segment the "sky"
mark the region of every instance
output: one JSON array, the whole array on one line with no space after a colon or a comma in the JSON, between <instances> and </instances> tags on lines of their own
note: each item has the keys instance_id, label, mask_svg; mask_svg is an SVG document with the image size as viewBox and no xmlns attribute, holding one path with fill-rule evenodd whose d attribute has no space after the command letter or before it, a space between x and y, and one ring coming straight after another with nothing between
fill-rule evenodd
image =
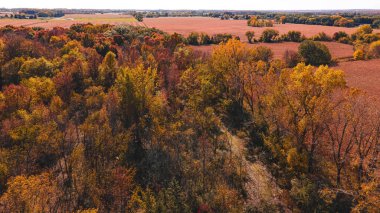
<instances>
[{"instance_id":1,"label":"sky","mask_svg":"<svg viewBox=\"0 0 380 213\"><path fill-rule=\"evenodd\" d=\"M0 0L0 8L66 8L89 9L174 9L212 9L235 10L310 10L343 9L380 9L380 0L266 0L186 0Z\"/></svg>"}]
</instances>

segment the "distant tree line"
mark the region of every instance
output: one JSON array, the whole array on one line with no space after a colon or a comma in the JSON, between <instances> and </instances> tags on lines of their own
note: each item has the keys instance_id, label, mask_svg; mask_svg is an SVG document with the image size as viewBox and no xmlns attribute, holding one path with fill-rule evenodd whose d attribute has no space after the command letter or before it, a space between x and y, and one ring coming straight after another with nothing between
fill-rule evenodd
<instances>
[{"instance_id":1,"label":"distant tree line","mask_svg":"<svg viewBox=\"0 0 380 213\"><path fill-rule=\"evenodd\" d=\"M25 19L36 19L39 17L43 18L52 17L62 17L65 15L63 11L59 10L21 10L17 12L17 13L5 16L6 18Z\"/></svg>"},{"instance_id":2,"label":"distant tree line","mask_svg":"<svg viewBox=\"0 0 380 213\"><path fill-rule=\"evenodd\" d=\"M356 15L355 16L351 15L345 15L347 16L339 15L315 15L293 14L286 14L288 15L278 16L276 18L279 23L293 23L297 24L320 25L329 26L350 27L354 27L365 24L368 24L375 28L380 28L380 16L376 16Z\"/></svg>"}]
</instances>

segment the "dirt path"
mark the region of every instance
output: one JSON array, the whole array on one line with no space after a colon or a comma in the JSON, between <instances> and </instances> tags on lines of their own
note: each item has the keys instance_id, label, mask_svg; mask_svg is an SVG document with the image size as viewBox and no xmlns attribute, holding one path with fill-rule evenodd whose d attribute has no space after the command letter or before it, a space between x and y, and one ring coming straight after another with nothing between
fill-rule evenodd
<instances>
[{"instance_id":1,"label":"dirt path","mask_svg":"<svg viewBox=\"0 0 380 213\"><path fill-rule=\"evenodd\" d=\"M247 160L246 157L247 152L246 145L246 140L240 138L230 132L226 128L222 128L222 130L227 136L229 140L230 146L233 153L241 162L246 174L247 174L248 180L245 186L248 195L247 204L250 206L256 207L269 204L270 205L281 205L281 202L279 198L281 195L281 189L277 185L273 176L269 172L266 167L263 163L259 161L253 162Z\"/></svg>"}]
</instances>

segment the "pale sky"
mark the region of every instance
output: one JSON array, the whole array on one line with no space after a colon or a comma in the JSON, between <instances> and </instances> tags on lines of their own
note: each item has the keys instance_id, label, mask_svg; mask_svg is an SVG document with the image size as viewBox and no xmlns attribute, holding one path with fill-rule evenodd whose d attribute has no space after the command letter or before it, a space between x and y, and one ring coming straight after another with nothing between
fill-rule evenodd
<instances>
[{"instance_id":1,"label":"pale sky","mask_svg":"<svg viewBox=\"0 0 380 213\"><path fill-rule=\"evenodd\" d=\"M0 8L4 7L7 8L69 8L104 9L215 9L238 10L311 10L334 9L380 9L380 0L0 0Z\"/></svg>"}]
</instances>

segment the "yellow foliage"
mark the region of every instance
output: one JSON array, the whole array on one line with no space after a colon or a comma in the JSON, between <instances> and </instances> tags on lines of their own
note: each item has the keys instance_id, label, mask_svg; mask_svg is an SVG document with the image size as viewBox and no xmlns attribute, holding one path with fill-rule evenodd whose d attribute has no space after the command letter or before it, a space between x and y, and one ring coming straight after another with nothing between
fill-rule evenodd
<instances>
[{"instance_id":1,"label":"yellow foliage","mask_svg":"<svg viewBox=\"0 0 380 213\"><path fill-rule=\"evenodd\" d=\"M44 173L40 175L25 177L27 176L17 176L8 182L8 189L0 199L0 203L3 202L9 204L4 208L12 212L50 212L54 211L56 203L61 195L61 192L56 184L56 182L48 173Z\"/></svg>"},{"instance_id":2,"label":"yellow foliage","mask_svg":"<svg viewBox=\"0 0 380 213\"><path fill-rule=\"evenodd\" d=\"M380 57L380 41L374 41L376 42L372 42L369 47L369 52L371 56L376 58Z\"/></svg>"},{"instance_id":3,"label":"yellow foliage","mask_svg":"<svg viewBox=\"0 0 380 213\"><path fill-rule=\"evenodd\" d=\"M48 103L52 97L56 94L56 89L54 83L50 78L42 77L32 77L28 79L23 79L20 84L28 88L32 95L32 102L33 104L37 104L42 101L44 103Z\"/></svg>"},{"instance_id":4,"label":"yellow foliage","mask_svg":"<svg viewBox=\"0 0 380 213\"><path fill-rule=\"evenodd\" d=\"M363 50L361 49L359 49L355 51L353 55L354 60L364 60L365 58L365 54Z\"/></svg>"},{"instance_id":5,"label":"yellow foliage","mask_svg":"<svg viewBox=\"0 0 380 213\"><path fill-rule=\"evenodd\" d=\"M378 177L374 177L371 181L362 185L362 188L359 194L359 199L358 205L354 207L353 212L377 212L380 208L380 200L379 202L380 194L379 188L380 186L380 180Z\"/></svg>"},{"instance_id":6,"label":"yellow foliage","mask_svg":"<svg viewBox=\"0 0 380 213\"><path fill-rule=\"evenodd\" d=\"M289 167L296 171L301 171L306 172L307 168L307 157L306 155L302 153L298 153L296 148L293 148L289 150L287 156L287 160Z\"/></svg>"}]
</instances>

